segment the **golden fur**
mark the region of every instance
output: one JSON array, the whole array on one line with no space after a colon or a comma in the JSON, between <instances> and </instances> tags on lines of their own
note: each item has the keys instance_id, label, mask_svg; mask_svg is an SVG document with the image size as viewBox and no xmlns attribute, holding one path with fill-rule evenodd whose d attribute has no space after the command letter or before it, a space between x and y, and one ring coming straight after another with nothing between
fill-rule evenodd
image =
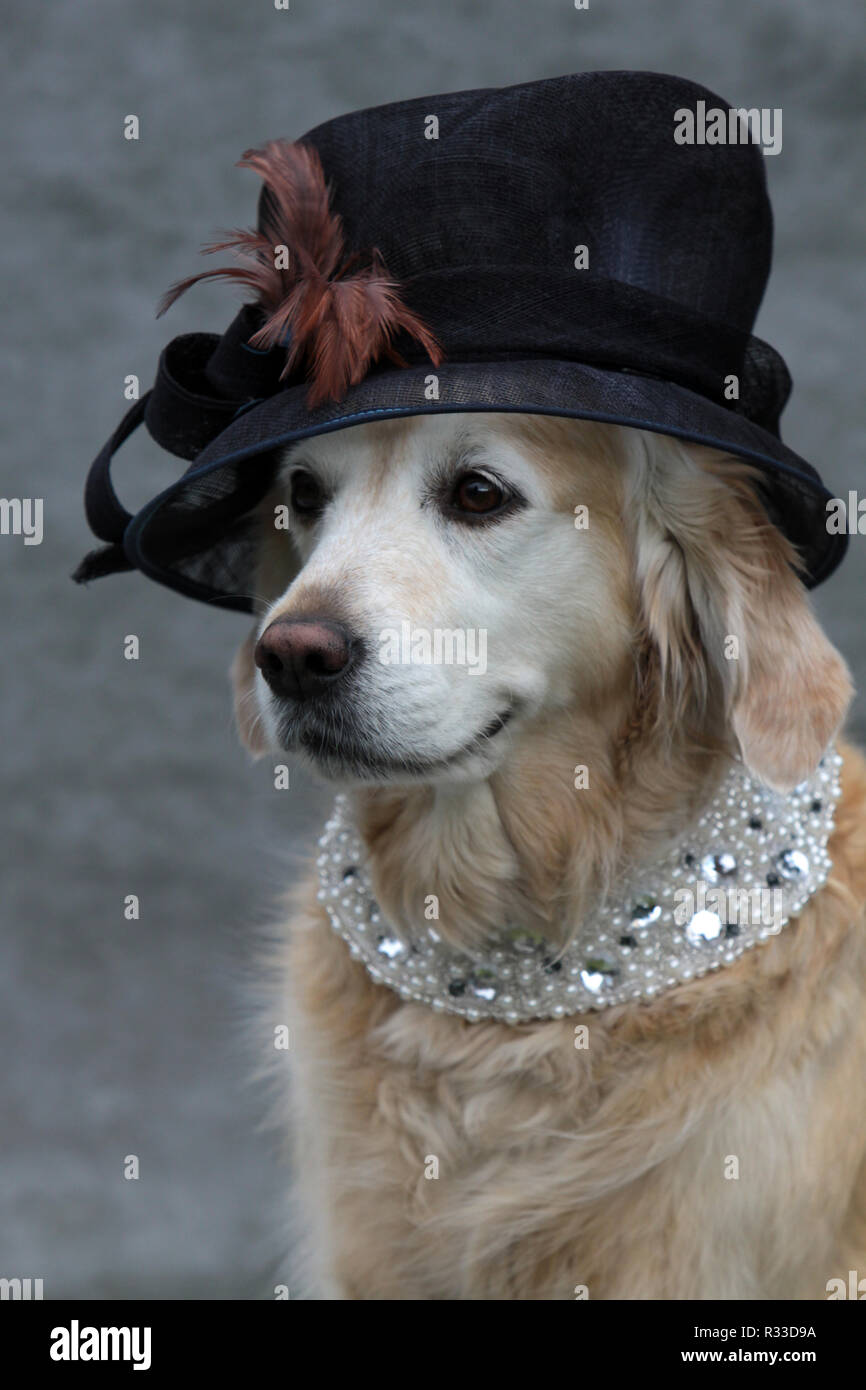
<instances>
[{"instance_id":1,"label":"golden fur","mask_svg":"<svg viewBox=\"0 0 866 1390\"><path fill-rule=\"evenodd\" d=\"M302 1289L311 1297L363 1299L823 1299L828 1281L866 1267L866 761L846 745L828 883L780 935L721 970L646 1002L562 1020L512 1026L440 1016L373 983L330 927L310 885L297 896L268 967L292 1041L292 1095L279 1120L293 1141ZM438 894L442 935L475 946L510 912L556 941L565 938L625 864L650 857L688 823L737 747L751 770L776 787L790 787L811 772L842 719L851 694L847 670L812 614L787 542L765 520L748 467L705 451L619 429L534 417L502 417L494 423L542 476L551 510L566 515L585 502L603 543L592 600L609 605L604 629L568 654L572 696L526 720L489 776L455 785L359 786L352 793L382 909L407 932L427 894ZM323 595L322 567L287 584L271 533L263 547L261 590L266 617L303 612ZM425 427L423 421L363 426L385 473ZM235 665L241 723L256 752L268 746L251 715L251 647ZM574 791L576 763L590 767L589 789ZM334 579L344 606L354 598L343 574ZM731 634L741 643L737 660L723 654ZM576 1029L586 1025L586 1047L575 1047Z\"/></svg>"}]
</instances>

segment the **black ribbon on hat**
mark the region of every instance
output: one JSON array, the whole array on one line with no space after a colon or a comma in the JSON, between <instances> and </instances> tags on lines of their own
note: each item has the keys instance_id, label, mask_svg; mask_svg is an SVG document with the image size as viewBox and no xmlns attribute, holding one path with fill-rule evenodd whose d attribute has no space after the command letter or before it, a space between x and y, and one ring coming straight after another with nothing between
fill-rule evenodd
<instances>
[{"instance_id":1,"label":"black ribbon on hat","mask_svg":"<svg viewBox=\"0 0 866 1390\"><path fill-rule=\"evenodd\" d=\"M167 345L160 357L154 386L132 406L90 466L85 489L85 513L92 532L108 544L87 554L72 576L78 583L133 568L123 549L123 536L132 516L119 501L110 475L113 455L142 422L156 443L181 459L192 460L241 413L280 389L279 375L285 355L278 349L265 352L248 347L248 340L261 323L261 312L256 305L244 305L225 334L193 333L178 336Z\"/></svg>"}]
</instances>

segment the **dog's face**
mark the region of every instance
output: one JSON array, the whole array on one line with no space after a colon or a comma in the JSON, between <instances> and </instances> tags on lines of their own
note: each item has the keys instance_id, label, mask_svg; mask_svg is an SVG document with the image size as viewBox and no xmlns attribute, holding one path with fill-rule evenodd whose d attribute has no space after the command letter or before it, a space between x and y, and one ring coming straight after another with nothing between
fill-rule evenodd
<instances>
[{"instance_id":1,"label":"dog's face","mask_svg":"<svg viewBox=\"0 0 866 1390\"><path fill-rule=\"evenodd\" d=\"M605 455L576 459L571 472L548 454L527 420L516 424L504 416L455 414L366 425L303 442L283 462L282 485L268 503L269 519L288 519L292 535L271 525L262 555L269 588L281 590L257 628L255 698L269 747L304 750L325 774L364 780L466 779L485 775L499 763L522 725L595 693L614 677L631 644L627 554L619 528L618 482ZM299 573L286 584L299 559Z\"/></svg>"},{"instance_id":2,"label":"dog's face","mask_svg":"<svg viewBox=\"0 0 866 1390\"><path fill-rule=\"evenodd\" d=\"M835 730L849 693L843 664L817 628L790 564L786 543L766 523L735 463L715 467L709 451L687 451L672 441L611 427L522 415L445 414L367 424L302 441L286 452L277 487L263 508L260 584L264 613L236 664L239 722L254 751L302 751L324 775L346 782L464 781L489 777L528 732L553 723L565 710L583 709L600 723L621 718L640 648L653 644L667 685L692 690L717 685L747 761L779 785L804 777ZM744 649L731 658L729 638ZM799 681L797 695L781 688Z\"/></svg>"}]
</instances>

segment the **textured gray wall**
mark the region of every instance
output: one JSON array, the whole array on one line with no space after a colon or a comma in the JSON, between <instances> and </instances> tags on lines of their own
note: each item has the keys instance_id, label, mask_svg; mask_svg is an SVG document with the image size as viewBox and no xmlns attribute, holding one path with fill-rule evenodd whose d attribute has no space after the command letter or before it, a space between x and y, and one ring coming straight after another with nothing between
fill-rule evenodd
<instances>
[{"instance_id":1,"label":"textured gray wall","mask_svg":"<svg viewBox=\"0 0 866 1390\"><path fill-rule=\"evenodd\" d=\"M153 304L169 282L195 268L197 248L215 229L251 221L257 180L232 166L245 147L274 136L295 137L326 118L367 105L444 90L518 82L580 69L638 67L678 73L701 81L735 104L784 108L784 152L767 162L777 222L775 271L757 330L786 355L796 384L785 436L840 491L862 484L863 185L861 152L866 23L858 0L590 0L586 13L564 0L496 0L432 5L426 0L293 0L287 13L262 0L81 0L64 6L22 5L4 15L3 82L5 332L2 336L5 438L0 494L45 497L45 540L40 548L0 539L3 574L3 804L0 972L0 1275L43 1276L48 1296L268 1297L284 1266L276 1213L280 1180L271 1140L255 1130L263 1098L245 1084L249 959L255 933L319 824L328 798L299 777L291 794L273 792L268 768L247 766L232 734L225 671L245 624L128 575L76 590L66 577L88 545L80 498L87 463L121 416L123 375L135 371L148 386L161 345L176 332L226 327L235 301L226 289L198 289L156 325ZM864 685L866 650L860 623L865 542L855 541L844 569L818 594L818 609ZM138 440L118 466L120 485L137 505L172 478L175 462ZM122 660L124 634L140 635L140 662ZM122 898L141 895L141 921L124 922ZM140 142L121 138L126 113L141 116ZM140 1155L141 1180L123 1180L123 1157Z\"/></svg>"}]
</instances>

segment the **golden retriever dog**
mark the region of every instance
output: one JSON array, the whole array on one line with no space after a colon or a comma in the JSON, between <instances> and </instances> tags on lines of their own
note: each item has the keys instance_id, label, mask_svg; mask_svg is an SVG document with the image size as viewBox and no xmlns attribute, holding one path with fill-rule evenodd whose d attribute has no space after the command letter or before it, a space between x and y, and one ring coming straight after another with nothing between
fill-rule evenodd
<instances>
[{"instance_id":1,"label":"golden retriever dog","mask_svg":"<svg viewBox=\"0 0 866 1390\"><path fill-rule=\"evenodd\" d=\"M411 943L432 901L442 941L479 956L506 921L546 940L553 961L629 867L655 861L695 822L733 761L766 786L788 792L814 773L838 732L852 693L847 668L813 616L791 546L766 517L750 466L709 449L626 428L526 414L443 414L362 424L291 445L263 510L258 620L235 665L238 723L256 755L297 750L344 796L360 835L380 916L395 937ZM333 926L315 874L286 917L269 968L290 1033L292 1079L280 1117L294 1155L299 1293L321 1299L498 1300L827 1298L828 1282L866 1267L866 764L853 748L836 745L842 761L827 880L781 930L721 966L614 1006L516 1022L441 1011L375 980ZM382 658L381 636L406 624L431 631L460 629L486 634L486 667Z\"/></svg>"}]
</instances>

